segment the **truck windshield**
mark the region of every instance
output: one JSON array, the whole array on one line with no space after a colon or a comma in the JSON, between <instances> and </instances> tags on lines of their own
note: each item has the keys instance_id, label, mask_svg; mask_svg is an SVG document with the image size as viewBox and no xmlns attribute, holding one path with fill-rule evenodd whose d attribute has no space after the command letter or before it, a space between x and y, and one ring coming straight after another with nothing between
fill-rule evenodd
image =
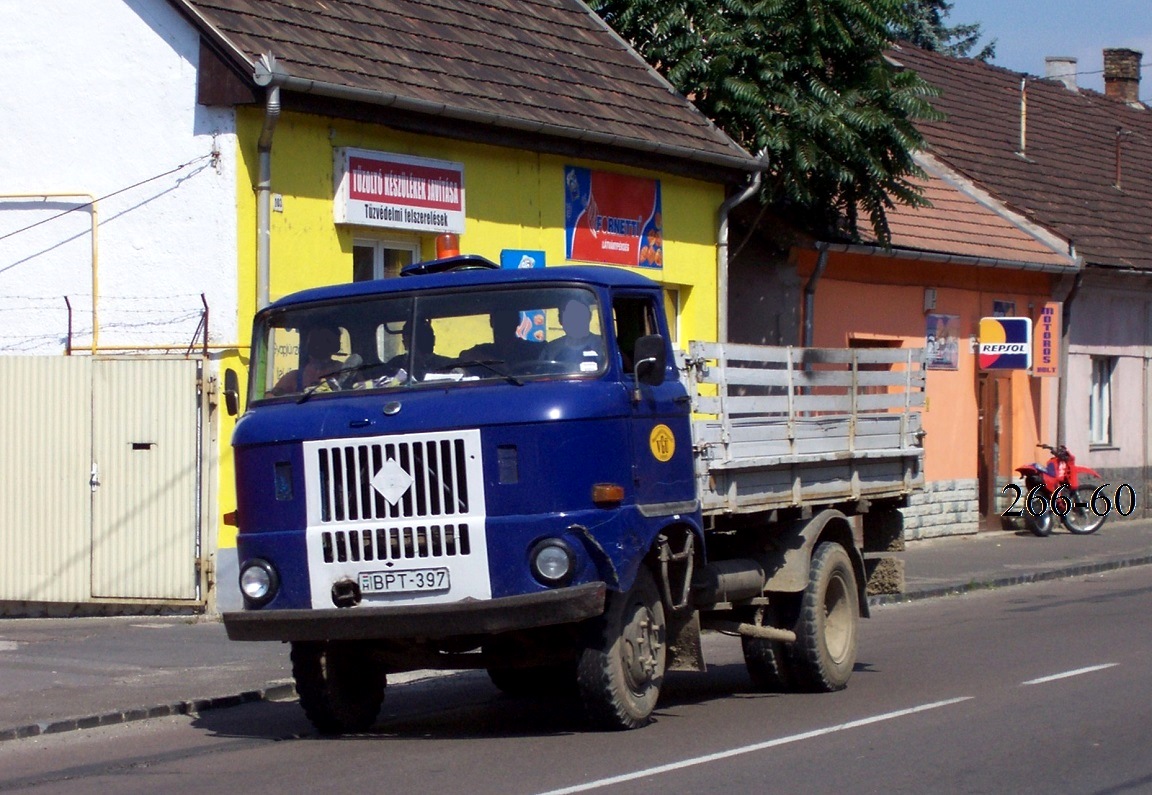
<instances>
[{"instance_id":1,"label":"truck windshield","mask_svg":"<svg viewBox=\"0 0 1152 795\"><path fill-rule=\"evenodd\" d=\"M250 399L255 400L289 396L299 399L316 394L350 390L411 388L423 385L448 386L496 380L519 384L531 379L562 377L593 377L603 372L607 362L601 311L595 293L584 287L557 286L544 288L484 289L455 293L377 295L271 310L258 316L254 334Z\"/></svg>"}]
</instances>

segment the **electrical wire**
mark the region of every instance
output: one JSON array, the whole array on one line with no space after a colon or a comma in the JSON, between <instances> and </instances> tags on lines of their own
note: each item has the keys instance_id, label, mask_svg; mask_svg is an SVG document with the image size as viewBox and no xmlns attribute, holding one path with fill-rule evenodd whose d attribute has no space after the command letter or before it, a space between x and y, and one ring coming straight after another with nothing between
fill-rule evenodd
<instances>
[{"instance_id":1,"label":"electrical wire","mask_svg":"<svg viewBox=\"0 0 1152 795\"><path fill-rule=\"evenodd\" d=\"M93 201L83 203L63 211L57 214L4 234L0 236L1 241L55 220L71 213L85 210L96 202L105 200L180 171L188 167L206 160L214 160L219 157L219 153L215 151L200 156L167 171L145 179L128 186L99 197Z\"/></svg>"}]
</instances>

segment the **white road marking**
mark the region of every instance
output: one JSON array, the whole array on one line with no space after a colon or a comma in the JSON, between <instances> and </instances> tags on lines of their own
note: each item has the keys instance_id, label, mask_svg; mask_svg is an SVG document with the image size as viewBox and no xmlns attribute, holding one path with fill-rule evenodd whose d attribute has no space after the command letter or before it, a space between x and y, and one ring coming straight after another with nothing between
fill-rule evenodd
<instances>
[{"instance_id":1,"label":"white road marking","mask_svg":"<svg viewBox=\"0 0 1152 795\"><path fill-rule=\"evenodd\" d=\"M1021 685L1029 685L1040 684L1071 677L1106 669L1119 665L1116 663L1107 663L1083 668L1038 678L1022 682Z\"/></svg>"},{"instance_id":2,"label":"white road marking","mask_svg":"<svg viewBox=\"0 0 1152 795\"><path fill-rule=\"evenodd\" d=\"M647 777L671 772L805 740L862 727L967 701L974 697L959 697L874 716L750 745L667 764L546 792L539 795L568 795L611 786Z\"/></svg>"}]
</instances>

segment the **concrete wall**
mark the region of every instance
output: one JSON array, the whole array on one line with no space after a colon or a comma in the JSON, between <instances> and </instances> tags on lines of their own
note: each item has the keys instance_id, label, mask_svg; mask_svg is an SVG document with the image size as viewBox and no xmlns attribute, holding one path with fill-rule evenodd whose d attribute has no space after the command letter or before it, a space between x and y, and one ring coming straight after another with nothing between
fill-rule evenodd
<instances>
[{"instance_id":1,"label":"concrete wall","mask_svg":"<svg viewBox=\"0 0 1152 795\"><path fill-rule=\"evenodd\" d=\"M6 3L3 69L0 78L0 125L5 137L0 156L0 280L0 354L56 354L64 352L68 329L65 295L73 306L73 344L82 347L103 346L190 344L202 314L201 292L210 306L213 341L233 341L236 336L235 138L231 112L195 105L198 38L165 0L40 0L34 3ZM91 212L82 206L95 197L98 226L93 235Z\"/></svg>"}]
</instances>

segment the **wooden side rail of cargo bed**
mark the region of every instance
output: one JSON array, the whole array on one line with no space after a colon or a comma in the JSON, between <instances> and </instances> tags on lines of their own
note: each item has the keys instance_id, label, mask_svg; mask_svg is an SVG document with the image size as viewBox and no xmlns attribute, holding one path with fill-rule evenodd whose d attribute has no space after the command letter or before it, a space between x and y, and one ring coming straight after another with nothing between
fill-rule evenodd
<instances>
[{"instance_id":1,"label":"wooden side rail of cargo bed","mask_svg":"<svg viewBox=\"0 0 1152 795\"><path fill-rule=\"evenodd\" d=\"M696 471L705 510L745 511L871 496L899 496L923 485L920 410L924 403L925 370L922 349L868 348L824 349L693 342L683 367L694 410L693 437L697 458Z\"/></svg>"}]
</instances>

